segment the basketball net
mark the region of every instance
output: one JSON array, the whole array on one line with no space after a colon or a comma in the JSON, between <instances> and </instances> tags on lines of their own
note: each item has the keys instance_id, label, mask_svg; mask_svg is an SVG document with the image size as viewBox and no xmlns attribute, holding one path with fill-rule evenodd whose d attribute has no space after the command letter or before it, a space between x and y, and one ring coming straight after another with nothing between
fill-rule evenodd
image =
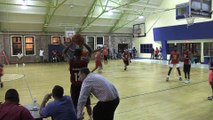
<instances>
[{"instance_id":1,"label":"basketball net","mask_svg":"<svg viewBox=\"0 0 213 120\"><path fill-rule=\"evenodd\" d=\"M184 14L184 16L187 22L187 28L190 28L188 27L194 24L195 17L192 16L187 14Z\"/></svg>"}]
</instances>

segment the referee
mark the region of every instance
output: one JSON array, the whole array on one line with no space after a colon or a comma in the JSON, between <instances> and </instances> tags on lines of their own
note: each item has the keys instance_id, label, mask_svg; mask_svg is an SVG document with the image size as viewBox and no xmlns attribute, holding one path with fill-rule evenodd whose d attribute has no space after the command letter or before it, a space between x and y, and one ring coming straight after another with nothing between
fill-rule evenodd
<instances>
[{"instance_id":1,"label":"referee","mask_svg":"<svg viewBox=\"0 0 213 120\"><path fill-rule=\"evenodd\" d=\"M77 113L77 118L81 120L83 119L83 110L84 106L86 103L88 97L91 93L100 101L94 106L93 111L93 119L96 120L113 120L114 114L115 111L119 103L119 96L117 91L114 85L110 83L107 79L102 76L98 74L92 73L89 72L91 71L87 68L82 68L79 72L79 80L81 80L83 81L81 90L80 95L78 100Z\"/></svg>"}]
</instances>

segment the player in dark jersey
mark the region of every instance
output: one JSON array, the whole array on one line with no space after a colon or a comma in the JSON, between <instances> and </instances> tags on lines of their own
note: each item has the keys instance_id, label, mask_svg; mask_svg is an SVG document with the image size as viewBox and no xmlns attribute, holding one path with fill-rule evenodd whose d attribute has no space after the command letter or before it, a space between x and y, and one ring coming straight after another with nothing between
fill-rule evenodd
<instances>
[{"instance_id":1,"label":"player in dark jersey","mask_svg":"<svg viewBox=\"0 0 213 120\"><path fill-rule=\"evenodd\" d=\"M75 109L77 110L77 108L78 100L81 88L82 83L83 82L78 80L79 76L78 77L79 70L83 68L87 68L92 51L91 49L88 45L84 43L83 45L88 51L88 56L86 57L82 57L82 51L83 51L81 47L78 48L76 45L75 48L72 42L69 46L64 49L64 53L69 59L69 69L70 73L71 89L70 88L71 95ZM90 105L91 105L90 98L88 98L86 105L87 111L90 117L91 119L92 117L92 109Z\"/></svg>"},{"instance_id":2,"label":"player in dark jersey","mask_svg":"<svg viewBox=\"0 0 213 120\"><path fill-rule=\"evenodd\" d=\"M3 83L1 79L4 74L4 70L3 67L4 67L1 63L0 66L0 87L2 88L3 87Z\"/></svg>"},{"instance_id":3,"label":"player in dark jersey","mask_svg":"<svg viewBox=\"0 0 213 120\"><path fill-rule=\"evenodd\" d=\"M182 81L180 69L179 58L180 60L180 55L178 51L177 52L177 48L178 47L174 46L173 51L171 53L169 61L169 65L170 69L169 69L167 78L166 79L167 83L169 81L169 77L172 70L174 66L175 66L178 72L180 82L181 81Z\"/></svg>"},{"instance_id":4,"label":"player in dark jersey","mask_svg":"<svg viewBox=\"0 0 213 120\"><path fill-rule=\"evenodd\" d=\"M108 64L108 57L109 51L107 47L105 46L103 49L104 61L105 64Z\"/></svg>"},{"instance_id":5,"label":"player in dark jersey","mask_svg":"<svg viewBox=\"0 0 213 120\"><path fill-rule=\"evenodd\" d=\"M191 62L190 54L188 49L187 48L184 52L183 56L184 60L184 67L183 71L184 69L185 79L186 79L185 83L190 83L190 76Z\"/></svg>"},{"instance_id":6,"label":"player in dark jersey","mask_svg":"<svg viewBox=\"0 0 213 120\"><path fill-rule=\"evenodd\" d=\"M129 53L127 48L126 51L125 49L122 55L122 57L124 65L124 70L127 70L127 66L129 65L129 61L130 57L129 59Z\"/></svg>"}]
</instances>

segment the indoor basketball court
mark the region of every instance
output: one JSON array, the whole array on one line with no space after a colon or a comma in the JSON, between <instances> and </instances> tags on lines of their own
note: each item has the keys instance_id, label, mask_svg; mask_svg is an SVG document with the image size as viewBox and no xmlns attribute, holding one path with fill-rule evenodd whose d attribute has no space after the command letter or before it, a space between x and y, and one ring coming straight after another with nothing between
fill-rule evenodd
<instances>
[{"instance_id":1,"label":"indoor basketball court","mask_svg":"<svg viewBox=\"0 0 213 120\"><path fill-rule=\"evenodd\" d=\"M211 90L207 80L208 78L208 66L206 65L195 64L192 66L191 77L191 84L186 84L178 80L178 75L175 69L171 74L171 79L168 83L164 80L168 70L167 61L151 60L133 60L127 71L123 71L123 65L122 60L110 60L108 65L105 65L102 74L112 82L117 88L119 92L121 100L120 104L115 114L115 120L122 120L128 117L134 120L139 119L148 120L152 120L168 118L175 120L184 119L182 120L193 119L197 120L204 119L211 119L212 116L211 111L213 102L207 100L207 96L211 95ZM15 65L9 65L5 67L4 86L1 90L0 98L2 102L4 99L4 94L8 88L15 88L18 90L21 97L21 104L27 104L32 103L32 99L36 98L37 102L40 103L46 93L51 92L52 87L57 84L63 86L65 90L65 94L69 95L70 82L69 79L68 63L46 63L44 64L28 64L24 67L15 67ZM92 96L92 106L98 101ZM89 63L89 68L93 68L94 63L93 61ZM86 119L88 117L86 113L85 115Z\"/></svg>"},{"instance_id":2,"label":"indoor basketball court","mask_svg":"<svg viewBox=\"0 0 213 120\"><path fill-rule=\"evenodd\" d=\"M4 64L4 74L1 78L3 86L0 90L0 102L4 102L5 94L7 90L13 88L18 91L20 98L20 104L24 106L32 104L35 100L38 105L41 104L44 97L47 93L51 93L52 88L56 85L61 85L64 89L64 94L70 96L70 75L68 59L63 53L64 48L69 45L73 36L78 33L84 38L84 42L93 50L102 47L108 47L108 62L106 65L102 60L103 68L101 73L97 69L95 73L103 75L106 78L117 88L120 98L120 102L115 112L114 120L211 120L213 117L212 110L213 101L207 99L212 95L212 89L208 82L209 70L209 64L213 58L213 35L211 31L213 30L212 13L212 0L180 0L176 1L166 0L92 0L58 0L54 1L44 0L0 0L0 64ZM183 81L179 80L178 70L174 69L172 70L169 81L165 81L169 70L168 61L175 45L180 55L180 69ZM184 62L184 50L189 49L190 53L191 73L190 82L186 83L183 70ZM121 57L126 49L133 57L126 71ZM94 53L87 67L91 70L95 67ZM93 108L98 101L95 96L91 95L91 104ZM84 109L84 120L89 119L86 109ZM156 54L156 49L159 49L159 54L152 58L152 54ZM85 48L81 48L85 55L89 52ZM45 120L51 120L51 118L42 118ZM74 55L70 53L70 57L75 57ZM39 52L43 50L42 56Z\"/></svg>"}]
</instances>

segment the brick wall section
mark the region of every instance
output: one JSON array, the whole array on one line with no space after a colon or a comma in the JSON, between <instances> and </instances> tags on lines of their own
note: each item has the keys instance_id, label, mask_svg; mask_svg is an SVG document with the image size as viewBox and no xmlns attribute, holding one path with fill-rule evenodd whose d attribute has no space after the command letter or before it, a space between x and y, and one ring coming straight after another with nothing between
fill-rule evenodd
<instances>
[{"instance_id":1,"label":"brick wall section","mask_svg":"<svg viewBox=\"0 0 213 120\"><path fill-rule=\"evenodd\" d=\"M35 54L37 55L33 56L24 56L23 58L23 62L28 63L39 62L39 49L42 48L44 49L44 59L48 60L49 56L48 55L48 45L51 44L51 36L55 35L56 36L64 36L64 33L34 33L14 32L10 32L9 34L7 33L1 33L0 36L0 49L4 49L8 57L9 57L10 63L16 63L17 57L18 56L12 56L11 53L11 45L10 36L15 35L31 35L35 36L35 41L36 45L35 46L36 49ZM115 48L117 52L119 42L120 43L126 43L130 45L131 47L132 43L132 35L130 34L112 34L96 33L82 33L82 35L85 39L87 35L88 36L104 36L104 44L105 44L110 48ZM1 63L5 63L5 61L0 61Z\"/></svg>"}]
</instances>

